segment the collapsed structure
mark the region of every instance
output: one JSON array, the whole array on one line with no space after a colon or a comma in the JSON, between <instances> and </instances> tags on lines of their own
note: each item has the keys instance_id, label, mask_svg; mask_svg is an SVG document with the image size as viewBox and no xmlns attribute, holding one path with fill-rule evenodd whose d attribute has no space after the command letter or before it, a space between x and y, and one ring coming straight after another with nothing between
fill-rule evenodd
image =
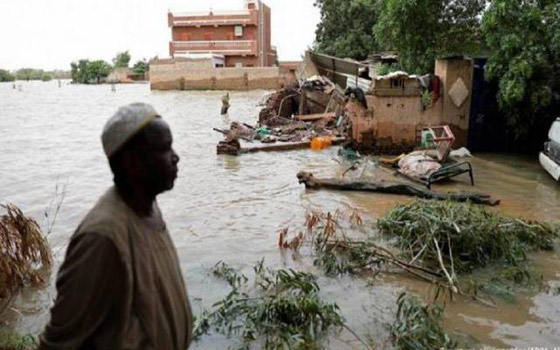
<instances>
[{"instance_id":1,"label":"collapsed structure","mask_svg":"<svg viewBox=\"0 0 560 350\"><path fill-rule=\"evenodd\" d=\"M473 60L465 57L449 57L435 60L435 74L424 76L409 75L404 72L396 72L379 77L373 67L356 62L308 52L306 60L298 73L301 80L318 73L334 81L339 88L338 95L345 91L346 97L352 97L344 106L344 110L352 125L350 137L358 146L360 150L366 153L385 154L399 154L412 149L420 144L422 129L431 126L448 125L455 136L455 146L465 146L467 142L473 74ZM332 101L325 98L321 99L307 93L300 100L310 100L323 106L325 101Z\"/></svg>"}]
</instances>

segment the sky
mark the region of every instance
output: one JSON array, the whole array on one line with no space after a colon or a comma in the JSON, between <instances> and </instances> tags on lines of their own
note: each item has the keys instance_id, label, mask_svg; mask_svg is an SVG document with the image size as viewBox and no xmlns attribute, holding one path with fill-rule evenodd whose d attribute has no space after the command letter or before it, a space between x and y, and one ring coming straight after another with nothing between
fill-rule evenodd
<instances>
[{"instance_id":1,"label":"sky","mask_svg":"<svg viewBox=\"0 0 560 350\"><path fill-rule=\"evenodd\" d=\"M57 69L69 70L71 62L82 58L110 60L119 52L129 50L133 63L143 58L169 57L168 46L172 32L167 24L167 10L179 12L217 10L243 10L244 0L0 0L0 69L13 70L24 67L50 70ZM313 6L314 0L263 0L272 10L272 45L277 46L280 61L300 59L306 48L313 44L316 27L320 19L319 10Z\"/></svg>"}]
</instances>

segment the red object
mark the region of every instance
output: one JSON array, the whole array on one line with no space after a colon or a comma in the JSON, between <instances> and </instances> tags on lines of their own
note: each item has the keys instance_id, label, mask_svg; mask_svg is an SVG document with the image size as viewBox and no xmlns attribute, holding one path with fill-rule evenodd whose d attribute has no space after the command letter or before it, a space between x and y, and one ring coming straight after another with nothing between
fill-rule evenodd
<instances>
[{"instance_id":1,"label":"red object","mask_svg":"<svg viewBox=\"0 0 560 350\"><path fill-rule=\"evenodd\" d=\"M448 156L454 143L455 139L454 135L448 125L443 126L436 126L424 128L432 133L434 143L436 144L437 155L438 157L438 162L444 163Z\"/></svg>"},{"instance_id":2,"label":"red object","mask_svg":"<svg viewBox=\"0 0 560 350\"><path fill-rule=\"evenodd\" d=\"M432 81L431 84L431 90L433 93L433 102L436 102L440 97L440 93L441 81L439 77L438 76L434 76Z\"/></svg>"}]
</instances>

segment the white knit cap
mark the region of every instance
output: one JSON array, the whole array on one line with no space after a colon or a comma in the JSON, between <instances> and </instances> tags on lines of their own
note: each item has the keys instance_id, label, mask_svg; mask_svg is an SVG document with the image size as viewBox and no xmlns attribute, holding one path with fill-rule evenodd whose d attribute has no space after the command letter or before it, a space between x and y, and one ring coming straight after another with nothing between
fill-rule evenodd
<instances>
[{"instance_id":1,"label":"white knit cap","mask_svg":"<svg viewBox=\"0 0 560 350\"><path fill-rule=\"evenodd\" d=\"M117 112L108 120L104 127L101 138L105 154L109 158L125 144L129 140L145 127L153 120L160 117L151 105L143 103L133 103L119 108Z\"/></svg>"}]
</instances>

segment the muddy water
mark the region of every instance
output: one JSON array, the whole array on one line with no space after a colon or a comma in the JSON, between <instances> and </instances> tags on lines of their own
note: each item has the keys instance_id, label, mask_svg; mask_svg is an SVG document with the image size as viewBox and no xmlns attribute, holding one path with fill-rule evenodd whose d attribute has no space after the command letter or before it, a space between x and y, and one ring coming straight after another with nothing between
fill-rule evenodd
<instances>
[{"instance_id":1,"label":"muddy water","mask_svg":"<svg viewBox=\"0 0 560 350\"><path fill-rule=\"evenodd\" d=\"M170 124L175 138L175 148L181 158L180 175L173 191L160 196L159 201L176 245L195 313L227 293L226 285L208 275L208 269L221 259L245 271L262 258L272 267L292 266L317 273L310 258L295 259L280 254L276 248L277 234L282 227L300 227L307 209L328 210L358 208L369 222L389 211L396 204L410 201L405 197L361 193L309 192L297 183L295 175L299 170L308 170L319 176L339 176L349 165L340 164L334 148L319 153L308 150L285 153L244 155L237 157L215 155L215 143L222 138L210 128L227 126L232 119L253 123L259 110L256 104L267 92L261 91L231 94L230 116L219 116L221 92L151 92L147 85L118 86L116 94L111 92L110 86L57 86L56 82L46 83L21 83L22 91L13 90L11 84L0 84L0 202L14 202L47 227L44 213L52 200L57 185L66 187L64 201L49 239L54 251L57 265L61 262L70 235L89 208L111 183L111 177L101 149L99 135L105 120L121 105L137 101L152 103ZM503 303L495 311L461 299L450 304L446 311L446 325L451 329L468 333L482 344L497 346L548 346L560 344L560 298L552 290L523 296L514 304ZM477 191L489 192L502 199L503 204L495 210L532 219L560 221L560 193L558 187L534 160L510 156L478 155L473 161ZM391 321L396 297L405 288L428 294L427 287L407 278L391 277L371 283L362 279L319 277L324 298L338 303L351 328L383 347L388 337L384 324ZM25 291L12 308L1 319L22 332L37 334L48 320L48 310L55 295L54 276L46 289ZM550 284L558 283L560 266L557 254L541 254L533 257ZM223 349L230 341L221 337L208 337L195 345L194 349ZM360 345L349 335L344 333L330 343L333 349L359 349ZM473 190L459 179L455 184L434 187L440 190ZM363 174L370 174L376 165L370 164ZM360 176L361 169L349 176Z\"/></svg>"}]
</instances>

